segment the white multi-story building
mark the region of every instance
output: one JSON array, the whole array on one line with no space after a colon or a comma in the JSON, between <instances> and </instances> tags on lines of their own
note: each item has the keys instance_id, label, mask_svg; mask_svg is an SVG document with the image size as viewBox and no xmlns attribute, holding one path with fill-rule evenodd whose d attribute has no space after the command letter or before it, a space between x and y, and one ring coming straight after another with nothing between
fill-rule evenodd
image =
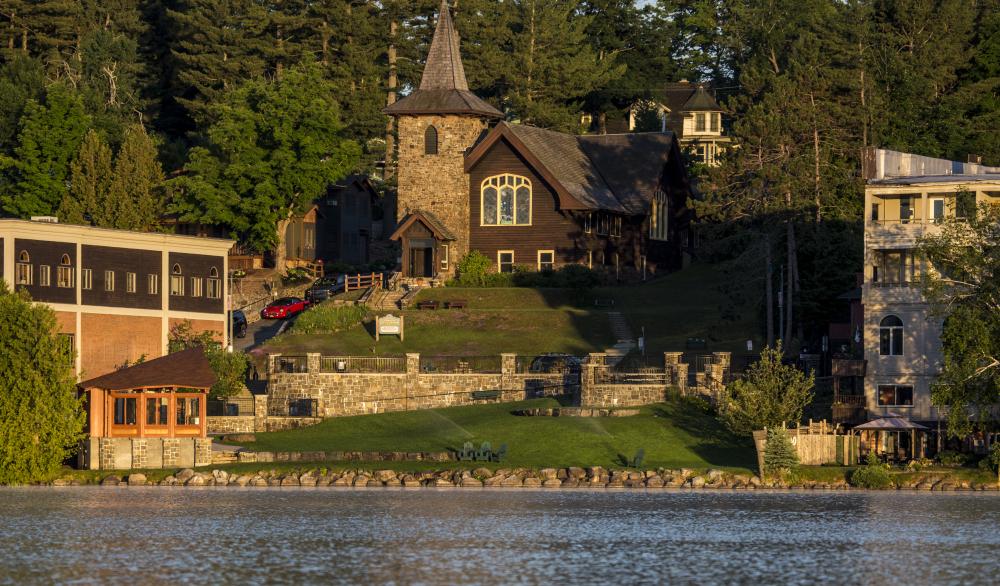
<instances>
[{"instance_id":1,"label":"white multi-story building","mask_svg":"<svg viewBox=\"0 0 1000 586\"><path fill-rule=\"evenodd\" d=\"M915 252L921 236L935 232L946 219L970 217L981 203L1000 204L1000 168L945 160L880 149L869 149L865 154L863 167L865 179L864 280L862 299L864 306L864 355L867 365L864 382L866 407L870 418L892 414L926 424L936 425L945 415L931 403L931 385L941 366L941 320L933 315L920 290L920 274L928 268Z\"/></svg>"}]
</instances>

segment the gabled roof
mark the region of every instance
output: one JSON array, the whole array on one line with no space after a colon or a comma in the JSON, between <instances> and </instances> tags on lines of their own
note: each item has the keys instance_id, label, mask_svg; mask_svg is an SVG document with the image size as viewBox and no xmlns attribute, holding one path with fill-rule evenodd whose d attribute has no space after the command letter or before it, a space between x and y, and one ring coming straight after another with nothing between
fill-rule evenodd
<instances>
[{"instance_id":1,"label":"gabled roof","mask_svg":"<svg viewBox=\"0 0 1000 586\"><path fill-rule=\"evenodd\" d=\"M148 388L163 388L174 387L206 390L212 387L218 380L202 348L196 347L140 363L78 384L83 390L98 389L117 391Z\"/></svg>"},{"instance_id":2,"label":"gabled roof","mask_svg":"<svg viewBox=\"0 0 1000 586\"><path fill-rule=\"evenodd\" d=\"M407 215L388 239L394 241L399 240L402 236L414 223L419 221L429 229L437 240L446 241L453 241L457 238L446 228L444 224L431 213L423 210L417 210Z\"/></svg>"},{"instance_id":3,"label":"gabled roof","mask_svg":"<svg viewBox=\"0 0 1000 586\"><path fill-rule=\"evenodd\" d=\"M577 136L529 126L501 122L467 155L465 165L467 173L501 139L505 140L534 168L559 196L561 210L602 210L625 214L644 214L659 184L666 163L677 150L675 138L671 133L641 133L593 136Z\"/></svg>"},{"instance_id":4,"label":"gabled roof","mask_svg":"<svg viewBox=\"0 0 1000 586\"><path fill-rule=\"evenodd\" d=\"M438 21L429 51L419 88L409 95L385 108L384 112L390 115L437 114L459 114L483 116L489 118L499 118L503 116L501 112L469 91L468 84L460 54L460 42L446 0L442 0Z\"/></svg>"},{"instance_id":5,"label":"gabled roof","mask_svg":"<svg viewBox=\"0 0 1000 586\"><path fill-rule=\"evenodd\" d=\"M702 85L698 85L695 91L682 107L682 111L719 111L721 108L714 98L710 95Z\"/></svg>"}]
</instances>

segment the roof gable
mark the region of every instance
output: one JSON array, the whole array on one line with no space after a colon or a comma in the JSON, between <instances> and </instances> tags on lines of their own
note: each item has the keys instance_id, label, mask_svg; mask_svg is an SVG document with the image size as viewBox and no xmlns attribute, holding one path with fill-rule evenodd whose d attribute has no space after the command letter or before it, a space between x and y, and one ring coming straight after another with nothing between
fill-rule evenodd
<instances>
[{"instance_id":1,"label":"roof gable","mask_svg":"<svg viewBox=\"0 0 1000 586\"><path fill-rule=\"evenodd\" d=\"M456 240L455 236L448 230L446 226L431 213L423 210L417 210L407 215L388 239L395 241L401 239L404 233L406 233L412 225L418 222L425 226L433 234L436 239L444 241L452 241Z\"/></svg>"},{"instance_id":2,"label":"roof gable","mask_svg":"<svg viewBox=\"0 0 1000 586\"><path fill-rule=\"evenodd\" d=\"M209 390L218 380L202 348L196 347L143 362L78 384L83 389L125 390L145 388L162 388L173 387Z\"/></svg>"}]
</instances>

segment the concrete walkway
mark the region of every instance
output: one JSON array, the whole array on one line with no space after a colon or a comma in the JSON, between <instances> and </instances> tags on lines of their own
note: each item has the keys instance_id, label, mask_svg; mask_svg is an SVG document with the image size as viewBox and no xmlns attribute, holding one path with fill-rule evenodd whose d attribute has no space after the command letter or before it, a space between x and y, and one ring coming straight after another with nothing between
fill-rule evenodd
<instances>
[{"instance_id":1,"label":"concrete walkway","mask_svg":"<svg viewBox=\"0 0 1000 586\"><path fill-rule=\"evenodd\" d=\"M631 328L626 319L620 311L609 311L607 315L612 329L612 333L617 341L613 347L605 349L606 359L606 363L611 366L615 366L630 352L635 349L637 345Z\"/></svg>"}]
</instances>

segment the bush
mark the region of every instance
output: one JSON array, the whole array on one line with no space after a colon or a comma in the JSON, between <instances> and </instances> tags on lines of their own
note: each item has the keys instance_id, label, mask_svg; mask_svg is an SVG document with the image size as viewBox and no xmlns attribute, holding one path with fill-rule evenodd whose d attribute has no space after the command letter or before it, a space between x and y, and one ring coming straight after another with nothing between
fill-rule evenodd
<instances>
[{"instance_id":1,"label":"bush","mask_svg":"<svg viewBox=\"0 0 1000 586\"><path fill-rule=\"evenodd\" d=\"M291 334L305 334L334 333L353 326L362 322L368 317L368 310L363 306L355 306L351 305L339 306L327 304L321 304L301 314L296 320L291 330Z\"/></svg>"},{"instance_id":2,"label":"bush","mask_svg":"<svg viewBox=\"0 0 1000 586\"><path fill-rule=\"evenodd\" d=\"M848 480L851 485L855 487L869 489L884 489L892 486L892 480L889 471L888 466L879 462L873 454L869 454L866 465L855 470L851 474Z\"/></svg>"},{"instance_id":3,"label":"bush","mask_svg":"<svg viewBox=\"0 0 1000 586\"><path fill-rule=\"evenodd\" d=\"M549 270L537 271L528 266L515 265L513 273L499 273L494 271L493 260L474 249L457 264L457 278L448 282L448 286L489 288L494 287L565 288L580 290L589 290L601 284L601 278L596 272L581 265L567 265L556 271Z\"/></svg>"},{"instance_id":4,"label":"bush","mask_svg":"<svg viewBox=\"0 0 1000 586\"><path fill-rule=\"evenodd\" d=\"M719 410L723 420L729 429L739 435L750 436L755 429L781 427L786 422L797 422L801 419L804 408L813 401L814 377L805 375L793 366L782 364L782 349L780 343L776 347L763 349L760 361L752 365L743 378L735 381L723 389Z\"/></svg>"},{"instance_id":5,"label":"bush","mask_svg":"<svg viewBox=\"0 0 1000 586\"><path fill-rule=\"evenodd\" d=\"M960 467L966 465L969 461L969 456L958 452L945 450L941 452L936 456L936 460L943 466L950 467Z\"/></svg>"},{"instance_id":6,"label":"bush","mask_svg":"<svg viewBox=\"0 0 1000 586\"><path fill-rule=\"evenodd\" d=\"M767 441L764 456L764 472L770 474L778 474L794 470L799 464L798 454L787 433L783 428L769 428L767 434Z\"/></svg>"},{"instance_id":7,"label":"bush","mask_svg":"<svg viewBox=\"0 0 1000 586\"><path fill-rule=\"evenodd\" d=\"M491 273L492 261L487 257L477 250L473 250L464 256L459 262L457 268L457 281L461 286L472 287L483 287L487 275Z\"/></svg>"}]
</instances>

